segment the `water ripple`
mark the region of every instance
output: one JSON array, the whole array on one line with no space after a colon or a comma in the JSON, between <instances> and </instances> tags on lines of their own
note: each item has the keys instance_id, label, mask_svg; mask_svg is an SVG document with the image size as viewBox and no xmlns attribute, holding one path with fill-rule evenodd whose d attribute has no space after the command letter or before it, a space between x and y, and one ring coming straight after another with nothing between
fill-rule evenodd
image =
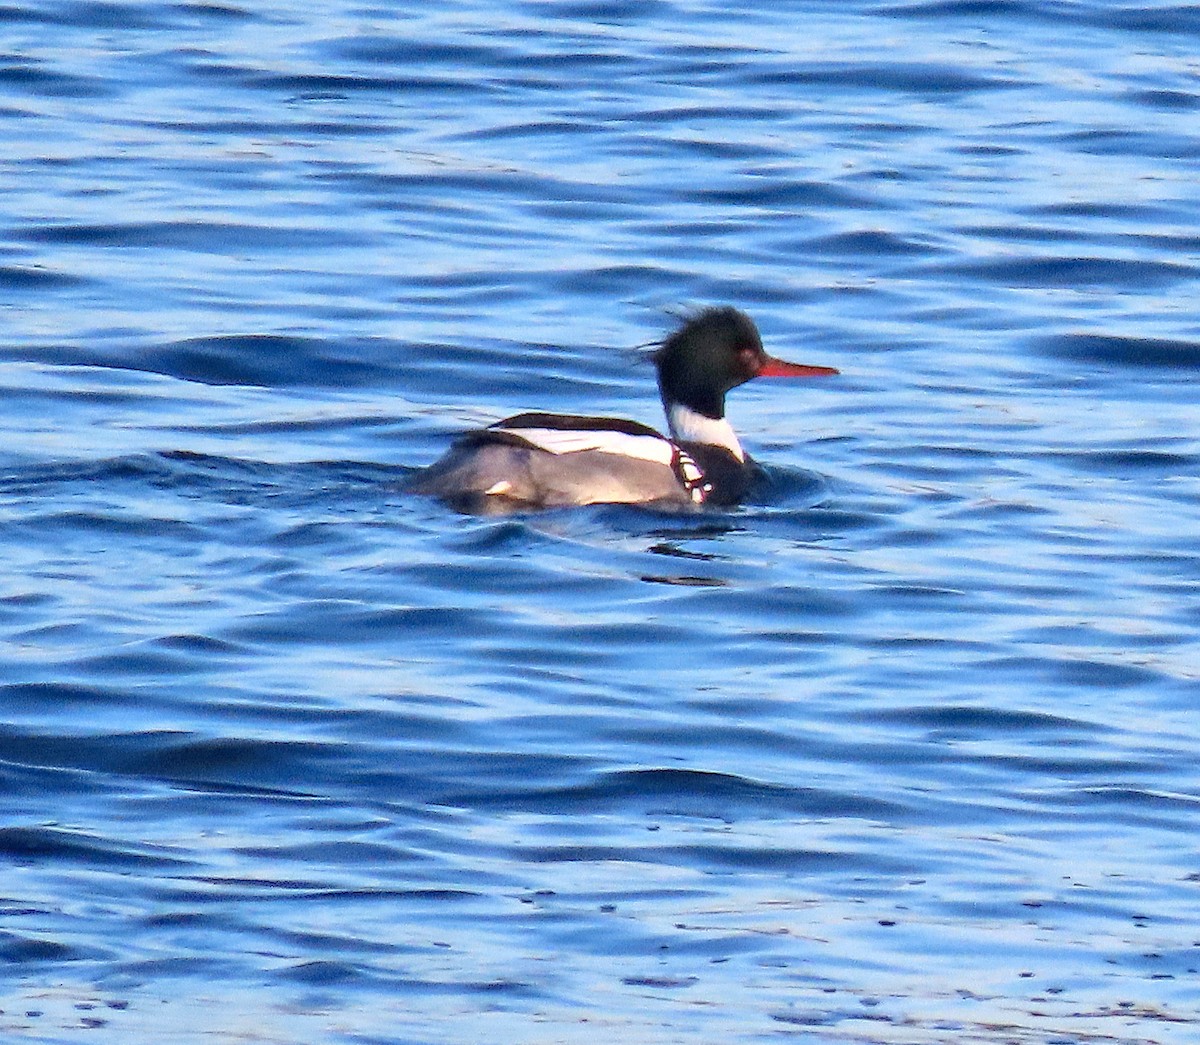
<instances>
[{"instance_id":1,"label":"water ripple","mask_svg":"<svg viewBox=\"0 0 1200 1045\"><path fill-rule=\"evenodd\" d=\"M3 915L0 1038L194 1043L269 1035L280 1042L478 1040L481 1014L499 1040L577 1038L580 1026L639 1045L817 1035L823 1041L1163 1041L1194 1026L1200 490L1192 374L1200 357L1190 290L1197 272L1195 10L1187 5L947 2L682 8L659 0L363 8L62 2L0 9L8 42L1 66L4 335L0 342L0 641ZM685 310L726 301L752 311L773 354L841 368L833 383L751 383L729 395L729 417L771 480L751 505L682 516L618 506L474 519L405 493L405 481L462 431L529 408L663 421L647 351Z\"/></svg>"}]
</instances>

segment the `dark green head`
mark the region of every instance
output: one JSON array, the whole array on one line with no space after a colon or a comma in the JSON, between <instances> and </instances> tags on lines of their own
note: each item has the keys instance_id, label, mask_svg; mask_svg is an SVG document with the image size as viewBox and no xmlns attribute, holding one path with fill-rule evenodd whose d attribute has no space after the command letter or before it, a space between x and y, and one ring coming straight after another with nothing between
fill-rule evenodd
<instances>
[{"instance_id":1,"label":"dark green head","mask_svg":"<svg viewBox=\"0 0 1200 1045\"><path fill-rule=\"evenodd\" d=\"M833 368L802 366L775 359L766 353L754 322L744 313L730 306L708 308L688 319L665 340L654 356L664 405L669 412L672 404L681 404L709 418L723 419L725 395L732 389L758 376L809 376L838 373Z\"/></svg>"}]
</instances>

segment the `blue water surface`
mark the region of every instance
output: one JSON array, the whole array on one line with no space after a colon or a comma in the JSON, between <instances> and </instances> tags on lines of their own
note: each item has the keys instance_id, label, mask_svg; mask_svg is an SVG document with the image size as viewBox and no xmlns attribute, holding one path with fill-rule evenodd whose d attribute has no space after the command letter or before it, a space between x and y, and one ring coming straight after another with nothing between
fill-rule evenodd
<instances>
[{"instance_id":1,"label":"blue water surface","mask_svg":"<svg viewBox=\"0 0 1200 1045\"><path fill-rule=\"evenodd\" d=\"M282 4L72 1L0 7L0 787L0 1036L49 1043L799 1043L810 1045L1192 1045L1200 1032L1200 441L1196 392L1200 366L1200 14L1177 2L711 3L664 0ZM660 420L652 372L635 349L666 334L680 310L727 302L753 314L771 352L843 371L828 382L752 384L730 396L731 419L774 480L768 495L735 511L672 515L614 506L499 518L465 517L403 489L464 428L532 408Z\"/></svg>"}]
</instances>

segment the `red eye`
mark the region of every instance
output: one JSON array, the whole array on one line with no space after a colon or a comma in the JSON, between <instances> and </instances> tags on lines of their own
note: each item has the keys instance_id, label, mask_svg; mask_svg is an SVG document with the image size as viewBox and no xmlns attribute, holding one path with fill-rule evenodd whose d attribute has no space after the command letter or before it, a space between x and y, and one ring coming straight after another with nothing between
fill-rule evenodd
<instances>
[{"instance_id":1,"label":"red eye","mask_svg":"<svg viewBox=\"0 0 1200 1045\"><path fill-rule=\"evenodd\" d=\"M760 356L756 349L748 346L738 348L737 356L740 369L744 372L751 375L757 374L761 366Z\"/></svg>"}]
</instances>

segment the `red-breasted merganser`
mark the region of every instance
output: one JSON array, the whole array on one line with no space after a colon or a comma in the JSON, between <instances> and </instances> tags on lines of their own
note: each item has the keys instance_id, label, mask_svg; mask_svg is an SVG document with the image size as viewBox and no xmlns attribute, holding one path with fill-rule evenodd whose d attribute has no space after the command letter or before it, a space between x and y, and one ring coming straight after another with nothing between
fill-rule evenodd
<instances>
[{"instance_id":1,"label":"red-breasted merganser","mask_svg":"<svg viewBox=\"0 0 1200 1045\"><path fill-rule=\"evenodd\" d=\"M438 497L467 512L490 512L604 503L632 503L668 506L731 505L740 501L763 476L762 470L743 450L725 415L725 393L755 377L805 377L838 374L835 368L791 364L767 355L753 320L733 307L716 307L690 317L658 347L653 357L671 438L647 426L620 419L539 413L523 413L459 437L441 459L415 477L412 490Z\"/></svg>"}]
</instances>

